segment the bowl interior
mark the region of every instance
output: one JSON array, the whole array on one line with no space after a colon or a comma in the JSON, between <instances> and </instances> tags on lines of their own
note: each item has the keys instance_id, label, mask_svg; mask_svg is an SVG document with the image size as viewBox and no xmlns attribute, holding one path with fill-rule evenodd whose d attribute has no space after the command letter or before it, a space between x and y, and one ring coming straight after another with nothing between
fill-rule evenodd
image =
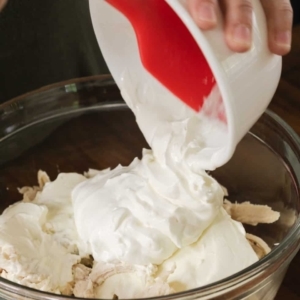
<instances>
[{"instance_id":1,"label":"bowl interior","mask_svg":"<svg viewBox=\"0 0 300 300\"><path fill-rule=\"evenodd\" d=\"M18 99L0 107L0 210L21 199L21 195L16 191L19 187L37 185L37 171L41 169L47 172L53 180L61 172L84 172L90 168L95 169L113 168L119 164L127 165L137 156L141 156L142 148L147 148L147 144L136 124L134 116L122 101L117 88L112 82L99 79L71 85L66 84ZM267 204L282 214L280 220L272 225L247 226L246 230L261 237L272 247L276 247L286 236L295 223L299 214L299 191L300 173L298 164L299 156L299 146L284 123L271 113L266 113L240 143L231 161L211 174L229 190L229 200L239 202L250 201L256 204Z\"/></svg>"}]
</instances>

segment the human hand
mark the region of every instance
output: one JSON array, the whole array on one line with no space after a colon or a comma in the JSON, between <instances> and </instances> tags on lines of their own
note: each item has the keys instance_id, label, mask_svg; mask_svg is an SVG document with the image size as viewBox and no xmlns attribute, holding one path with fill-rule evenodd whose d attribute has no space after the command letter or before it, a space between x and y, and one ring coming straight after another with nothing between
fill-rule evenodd
<instances>
[{"instance_id":1,"label":"human hand","mask_svg":"<svg viewBox=\"0 0 300 300\"><path fill-rule=\"evenodd\" d=\"M7 1L8 0L0 0L0 13L1 11L5 5Z\"/></svg>"},{"instance_id":2,"label":"human hand","mask_svg":"<svg viewBox=\"0 0 300 300\"><path fill-rule=\"evenodd\" d=\"M204 30L208 30L214 28L217 23L217 18L216 13L217 5L219 5L224 14L225 22L225 39L230 49L236 52L244 52L250 49L252 41L252 7L251 0L187 0L188 7L192 16L199 27ZM293 11L289 0L260 0L266 15L268 27L268 40L270 52L280 55L285 55L290 51L291 45L291 35L293 16Z\"/></svg>"}]
</instances>

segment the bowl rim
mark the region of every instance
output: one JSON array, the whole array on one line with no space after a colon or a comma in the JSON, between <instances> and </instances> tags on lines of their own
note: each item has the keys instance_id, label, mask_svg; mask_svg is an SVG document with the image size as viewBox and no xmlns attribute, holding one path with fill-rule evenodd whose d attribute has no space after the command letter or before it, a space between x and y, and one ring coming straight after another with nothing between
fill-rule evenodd
<instances>
[{"instance_id":1,"label":"bowl rim","mask_svg":"<svg viewBox=\"0 0 300 300\"><path fill-rule=\"evenodd\" d=\"M49 91L53 89L60 88L67 85L74 84L84 83L102 80L106 80L108 79L113 80L112 76L109 74L104 74L100 75L96 75L90 76L71 79L50 84L33 90L25 93L23 94L10 99L2 103L0 103L0 109L2 109L7 106L11 105L16 102L24 100L29 97L36 95L40 93Z\"/></svg>"},{"instance_id":2,"label":"bowl rim","mask_svg":"<svg viewBox=\"0 0 300 300\"><path fill-rule=\"evenodd\" d=\"M239 272L216 282L197 288L178 293L162 296L146 298L149 299L164 299L162 300L177 299L204 296L208 296L210 291L218 293L228 293L238 284L253 279L260 274L267 270L272 262L281 258L288 259L299 248L300 240L300 215L297 220L279 245L270 252L267 256ZM46 92L72 84L84 84L96 82L106 82L106 80L113 80L111 75L107 74L103 75L99 75L72 79L48 85L14 98L4 103L0 104L0 110L17 102L24 100L29 97L38 95L39 93ZM56 300L61 300L74 299L83 300L86 298L77 298L50 293L41 291L21 285L0 277L0 297L3 291L17 295L25 295L31 299ZM269 118L283 129L286 136L288 136L296 147L300 158L300 139L296 132L281 118L273 112L267 109L265 113ZM135 300L145 300L145 298L135 298ZM297 194L299 196L300 187ZM78 111L85 109L79 108ZM300 179L300 172L298 175Z\"/></svg>"}]
</instances>

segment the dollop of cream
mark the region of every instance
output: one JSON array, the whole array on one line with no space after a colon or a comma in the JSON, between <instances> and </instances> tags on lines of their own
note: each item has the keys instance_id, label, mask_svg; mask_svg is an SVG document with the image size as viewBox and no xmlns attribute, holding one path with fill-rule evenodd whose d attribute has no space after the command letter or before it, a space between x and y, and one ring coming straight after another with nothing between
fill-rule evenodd
<instances>
[{"instance_id":1,"label":"dollop of cream","mask_svg":"<svg viewBox=\"0 0 300 300\"><path fill-rule=\"evenodd\" d=\"M111 171L102 172L78 185L73 191L72 195L75 221L80 238L87 243L95 260L109 262L122 262L145 265L150 263L158 265L168 258L176 251L197 241L207 227L211 225L222 205L224 193L220 185L203 171L197 174L193 173L187 168L177 172L166 166L159 163L150 150L144 150L142 160L136 159L127 167L120 166Z\"/></svg>"},{"instance_id":2,"label":"dollop of cream","mask_svg":"<svg viewBox=\"0 0 300 300\"><path fill-rule=\"evenodd\" d=\"M232 220L223 208L221 208L213 223L207 229L197 242L186 247L178 251L161 265L158 276L173 267L175 271L166 279L169 286L176 292L180 292L209 284L225 278L234 274L249 266L257 261L258 257L252 249L245 237L245 231L242 224Z\"/></svg>"},{"instance_id":3,"label":"dollop of cream","mask_svg":"<svg viewBox=\"0 0 300 300\"><path fill-rule=\"evenodd\" d=\"M173 95L156 80L147 78L141 84L135 73L127 69L123 76L121 90L123 98L135 115L136 121L144 136L153 151L154 155L158 162L173 169L180 169L184 166L197 174L200 170L214 170L224 164L227 157L227 143L230 138L224 105L217 85L214 86L209 96L205 99L204 104L199 111L195 111Z\"/></svg>"}]
</instances>

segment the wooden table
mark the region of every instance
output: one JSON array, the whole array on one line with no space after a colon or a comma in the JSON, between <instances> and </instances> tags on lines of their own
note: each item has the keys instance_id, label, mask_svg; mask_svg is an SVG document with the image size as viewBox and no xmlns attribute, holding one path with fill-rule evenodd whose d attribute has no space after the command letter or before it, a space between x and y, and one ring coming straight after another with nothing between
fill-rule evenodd
<instances>
[{"instance_id":1,"label":"wooden table","mask_svg":"<svg viewBox=\"0 0 300 300\"><path fill-rule=\"evenodd\" d=\"M269 107L280 116L300 135L300 26L294 27L293 38L293 45L291 53L284 58L283 63L283 73L276 93L274 99ZM293 300L300 299L300 251L292 263L288 271L285 279L276 299L277 300Z\"/></svg>"}]
</instances>

